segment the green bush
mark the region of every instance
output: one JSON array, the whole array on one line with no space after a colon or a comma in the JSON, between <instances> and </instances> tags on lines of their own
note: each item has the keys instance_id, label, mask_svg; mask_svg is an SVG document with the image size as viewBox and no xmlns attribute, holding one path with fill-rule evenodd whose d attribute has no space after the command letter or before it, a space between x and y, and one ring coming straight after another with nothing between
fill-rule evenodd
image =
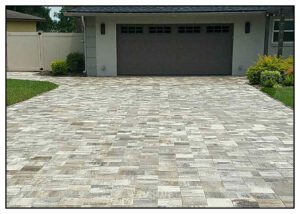
<instances>
[{"instance_id":1,"label":"green bush","mask_svg":"<svg viewBox=\"0 0 300 214\"><path fill-rule=\"evenodd\" d=\"M288 75L285 75L282 83L284 86L293 86L294 84L294 75L290 74L286 74Z\"/></svg>"},{"instance_id":2,"label":"green bush","mask_svg":"<svg viewBox=\"0 0 300 214\"><path fill-rule=\"evenodd\" d=\"M289 56L291 57L286 58L274 56L259 56L258 60L255 65L251 66L258 70L265 71L275 71L284 72L288 70L292 65L293 67L293 57Z\"/></svg>"},{"instance_id":3,"label":"green bush","mask_svg":"<svg viewBox=\"0 0 300 214\"><path fill-rule=\"evenodd\" d=\"M294 57L292 56L290 56L286 58L285 61L289 66L289 67L293 67L294 63Z\"/></svg>"},{"instance_id":4,"label":"green bush","mask_svg":"<svg viewBox=\"0 0 300 214\"><path fill-rule=\"evenodd\" d=\"M281 76L280 72L278 71L263 71L262 73L261 71L260 83L262 86L267 87L273 87L273 86L278 84L280 80Z\"/></svg>"},{"instance_id":5,"label":"green bush","mask_svg":"<svg viewBox=\"0 0 300 214\"><path fill-rule=\"evenodd\" d=\"M253 65L248 68L247 72L247 76L249 80L250 84L259 84L260 80L261 72L266 71L278 71L283 75L293 67L294 60L292 56L286 58L274 56L259 56L257 62Z\"/></svg>"},{"instance_id":6,"label":"green bush","mask_svg":"<svg viewBox=\"0 0 300 214\"><path fill-rule=\"evenodd\" d=\"M84 71L85 68L84 55L81 53L74 52L69 54L66 59L66 62L68 66L68 70L71 72L80 72Z\"/></svg>"},{"instance_id":7,"label":"green bush","mask_svg":"<svg viewBox=\"0 0 300 214\"><path fill-rule=\"evenodd\" d=\"M51 74L56 75L54 76L61 75L65 75L67 73L68 69L67 63L65 61L61 60L55 60L51 63L51 67L52 69Z\"/></svg>"},{"instance_id":8,"label":"green bush","mask_svg":"<svg viewBox=\"0 0 300 214\"><path fill-rule=\"evenodd\" d=\"M252 85L256 85L260 83L260 81L261 71L253 69L248 69L247 73L246 74L250 84Z\"/></svg>"}]
</instances>

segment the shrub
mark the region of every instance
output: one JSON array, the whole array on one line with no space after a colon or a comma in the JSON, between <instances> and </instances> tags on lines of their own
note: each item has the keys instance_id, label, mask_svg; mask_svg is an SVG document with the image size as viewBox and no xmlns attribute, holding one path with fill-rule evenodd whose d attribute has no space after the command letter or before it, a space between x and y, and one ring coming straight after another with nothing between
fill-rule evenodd
<instances>
[{"instance_id":1,"label":"shrub","mask_svg":"<svg viewBox=\"0 0 300 214\"><path fill-rule=\"evenodd\" d=\"M256 85L260 83L260 81L261 71L259 70L251 69L249 68L246 74L250 84L252 85Z\"/></svg>"},{"instance_id":2,"label":"shrub","mask_svg":"<svg viewBox=\"0 0 300 214\"><path fill-rule=\"evenodd\" d=\"M262 71L268 70L269 71L275 71L284 72L288 70L293 64L293 57L289 56L291 57L286 58L274 56L259 56L259 58L256 64Z\"/></svg>"},{"instance_id":3,"label":"shrub","mask_svg":"<svg viewBox=\"0 0 300 214\"><path fill-rule=\"evenodd\" d=\"M66 62L68 66L68 70L71 72L80 72L84 71L85 67L84 59L84 55L81 53L74 52L69 54L66 59Z\"/></svg>"},{"instance_id":4,"label":"shrub","mask_svg":"<svg viewBox=\"0 0 300 214\"><path fill-rule=\"evenodd\" d=\"M65 75L67 73L68 69L67 63L65 61L61 60L54 60L51 64L52 71L51 72L52 74L56 76L57 75Z\"/></svg>"},{"instance_id":5,"label":"shrub","mask_svg":"<svg viewBox=\"0 0 300 214\"><path fill-rule=\"evenodd\" d=\"M292 74L289 74L285 75L282 83L284 86L293 86L294 84L294 75Z\"/></svg>"},{"instance_id":6,"label":"shrub","mask_svg":"<svg viewBox=\"0 0 300 214\"><path fill-rule=\"evenodd\" d=\"M263 71L261 74L260 80L260 84L263 86L268 87L272 87L277 84L279 83L281 76L280 72L278 71Z\"/></svg>"},{"instance_id":7,"label":"shrub","mask_svg":"<svg viewBox=\"0 0 300 214\"><path fill-rule=\"evenodd\" d=\"M294 73L294 67L292 66L290 66L286 72L287 75L293 75Z\"/></svg>"},{"instance_id":8,"label":"shrub","mask_svg":"<svg viewBox=\"0 0 300 214\"><path fill-rule=\"evenodd\" d=\"M290 69L292 69L293 63L294 60L292 56L286 58L274 56L259 56L257 62L253 65L248 68L247 74L250 84L257 84L261 81L257 79L259 79L262 71L279 71L282 75ZM253 75L255 76L254 80L250 80L249 78L253 79ZM248 77L248 73L249 71L249 75Z\"/></svg>"},{"instance_id":9,"label":"shrub","mask_svg":"<svg viewBox=\"0 0 300 214\"><path fill-rule=\"evenodd\" d=\"M290 56L285 59L286 63L290 66L288 67L293 67L294 63L294 57L292 56Z\"/></svg>"}]
</instances>

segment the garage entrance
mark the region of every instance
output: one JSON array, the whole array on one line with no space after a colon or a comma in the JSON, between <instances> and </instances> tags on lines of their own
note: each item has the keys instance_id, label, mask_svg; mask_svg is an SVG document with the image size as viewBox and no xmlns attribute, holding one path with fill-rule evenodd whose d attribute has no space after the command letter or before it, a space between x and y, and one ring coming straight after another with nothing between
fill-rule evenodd
<instances>
[{"instance_id":1,"label":"garage entrance","mask_svg":"<svg viewBox=\"0 0 300 214\"><path fill-rule=\"evenodd\" d=\"M175 76L192 75L232 75L232 58L233 36L233 24L183 24L169 25L165 24L163 25L117 25L117 71L118 75L157 75L166 76L171 75Z\"/></svg>"}]
</instances>

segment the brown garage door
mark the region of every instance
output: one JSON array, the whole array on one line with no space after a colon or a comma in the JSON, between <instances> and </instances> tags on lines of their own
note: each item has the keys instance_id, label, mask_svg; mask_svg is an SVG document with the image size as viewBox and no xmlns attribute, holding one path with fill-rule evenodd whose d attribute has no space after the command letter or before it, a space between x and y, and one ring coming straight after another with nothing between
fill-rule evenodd
<instances>
[{"instance_id":1,"label":"brown garage door","mask_svg":"<svg viewBox=\"0 0 300 214\"><path fill-rule=\"evenodd\" d=\"M233 25L229 24L182 24L178 25L117 25L117 68L118 75L208 75L231 75L232 65L232 49Z\"/></svg>"}]
</instances>

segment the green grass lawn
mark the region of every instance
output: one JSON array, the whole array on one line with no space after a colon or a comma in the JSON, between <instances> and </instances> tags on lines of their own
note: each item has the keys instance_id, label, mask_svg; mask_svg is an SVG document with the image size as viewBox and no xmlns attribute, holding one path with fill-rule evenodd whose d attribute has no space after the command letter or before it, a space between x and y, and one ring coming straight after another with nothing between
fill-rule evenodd
<instances>
[{"instance_id":1,"label":"green grass lawn","mask_svg":"<svg viewBox=\"0 0 300 214\"><path fill-rule=\"evenodd\" d=\"M294 88L292 87L273 88L269 88L265 87L260 90L266 93L275 99L279 100L280 101L286 105L292 108L294 108L293 104L294 98Z\"/></svg>"},{"instance_id":2,"label":"green grass lawn","mask_svg":"<svg viewBox=\"0 0 300 214\"><path fill-rule=\"evenodd\" d=\"M59 86L55 84L47 81L41 81L23 80L11 79L7 79L6 84L7 101L7 105L11 105L28 99L44 92L46 92L55 88Z\"/></svg>"}]
</instances>

